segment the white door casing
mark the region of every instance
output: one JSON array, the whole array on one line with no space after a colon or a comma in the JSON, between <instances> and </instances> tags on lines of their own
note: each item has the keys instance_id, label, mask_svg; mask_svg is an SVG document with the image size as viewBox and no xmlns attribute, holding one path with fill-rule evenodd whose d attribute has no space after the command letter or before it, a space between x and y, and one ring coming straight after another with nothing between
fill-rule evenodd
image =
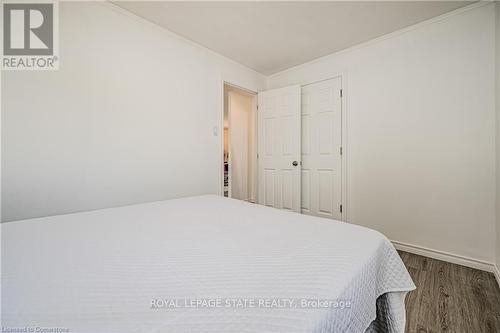
<instances>
[{"instance_id":1,"label":"white door casing","mask_svg":"<svg viewBox=\"0 0 500 333\"><path fill-rule=\"evenodd\" d=\"M340 77L302 86L302 145L301 149L302 155L301 187L302 191L302 212L306 214L342 220L342 214L340 208L342 201L342 158L341 154L342 136L342 119L341 78Z\"/></svg>"},{"instance_id":2,"label":"white door casing","mask_svg":"<svg viewBox=\"0 0 500 333\"><path fill-rule=\"evenodd\" d=\"M258 203L264 205L297 212L301 212L301 88L299 85L265 91L258 94Z\"/></svg>"}]
</instances>

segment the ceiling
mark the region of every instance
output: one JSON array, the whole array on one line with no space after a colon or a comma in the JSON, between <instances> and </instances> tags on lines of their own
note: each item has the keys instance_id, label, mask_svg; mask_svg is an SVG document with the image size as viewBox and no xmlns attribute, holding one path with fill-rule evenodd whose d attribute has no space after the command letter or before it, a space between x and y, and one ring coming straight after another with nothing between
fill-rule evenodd
<instances>
[{"instance_id":1,"label":"ceiling","mask_svg":"<svg viewBox=\"0 0 500 333\"><path fill-rule=\"evenodd\" d=\"M156 24L255 70L265 75L269 75L369 40L453 10L471 3L464 1L427 1L359 2L355 1L337 2L196 2L128 1L114 3L119 6Z\"/></svg>"}]
</instances>

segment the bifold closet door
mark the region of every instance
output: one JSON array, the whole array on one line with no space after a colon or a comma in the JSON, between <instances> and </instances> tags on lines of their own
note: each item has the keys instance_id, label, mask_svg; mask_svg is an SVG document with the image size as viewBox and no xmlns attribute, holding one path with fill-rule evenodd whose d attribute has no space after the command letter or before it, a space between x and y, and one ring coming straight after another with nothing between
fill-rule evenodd
<instances>
[{"instance_id":1,"label":"bifold closet door","mask_svg":"<svg viewBox=\"0 0 500 333\"><path fill-rule=\"evenodd\" d=\"M341 220L342 215L340 206L342 202L342 171L341 152L342 128L341 77L302 86L302 145L301 149L302 155L302 213Z\"/></svg>"},{"instance_id":2,"label":"bifold closet door","mask_svg":"<svg viewBox=\"0 0 500 333\"><path fill-rule=\"evenodd\" d=\"M291 86L283 88L265 91L258 94L258 203L265 205L297 212L301 212L301 133L301 86Z\"/></svg>"}]
</instances>

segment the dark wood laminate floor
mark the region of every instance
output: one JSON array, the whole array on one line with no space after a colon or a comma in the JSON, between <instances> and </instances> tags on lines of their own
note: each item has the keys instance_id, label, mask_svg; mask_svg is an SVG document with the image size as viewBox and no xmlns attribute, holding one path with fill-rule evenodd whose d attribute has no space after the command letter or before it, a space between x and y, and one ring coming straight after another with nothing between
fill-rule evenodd
<instances>
[{"instance_id":1,"label":"dark wood laminate floor","mask_svg":"<svg viewBox=\"0 0 500 333\"><path fill-rule=\"evenodd\" d=\"M478 270L400 251L399 253L405 264L417 287L415 291L410 292L406 297L407 320L406 332L411 333L415 332L419 333L452 332L465 333L500 332L500 290L493 274Z\"/></svg>"}]
</instances>

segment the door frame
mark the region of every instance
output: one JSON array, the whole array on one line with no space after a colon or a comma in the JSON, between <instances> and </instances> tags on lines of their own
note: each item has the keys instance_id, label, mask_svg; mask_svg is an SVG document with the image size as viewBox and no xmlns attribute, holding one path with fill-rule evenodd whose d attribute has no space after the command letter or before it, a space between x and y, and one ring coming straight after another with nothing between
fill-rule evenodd
<instances>
[{"instance_id":1,"label":"door frame","mask_svg":"<svg viewBox=\"0 0 500 333\"><path fill-rule=\"evenodd\" d=\"M347 99L348 94L347 87L347 71L343 71L331 76L311 81L300 82L301 89L305 86L333 79L340 78L341 82L342 95L341 102L341 144L342 148L341 163L341 187L342 185L341 194L342 192L341 202L342 208L341 221L348 222L348 218L347 191L347 161L348 151L347 128Z\"/></svg>"},{"instance_id":2,"label":"door frame","mask_svg":"<svg viewBox=\"0 0 500 333\"><path fill-rule=\"evenodd\" d=\"M342 217L342 221L349 222L348 217L350 214L347 197L348 191L347 183L348 165L348 131L348 88L348 74L347 69L324 77L313 80L305 80L299 83L303 88L303 86L340 77L341 81L342 96L341 103L342 108L341 113L342 122L341 126L342 136L342 168L341 173L342 185L342 194L341 203L343 207ZM224 85L226 84L248 92L257 96L258 92L227 80L220 78L220 87L221 91L220 96L220 116L219 125L221 130L219 130L220 135L219 148L219 195L223 196L224 192L223 180L224 178L224 172L223 168L224 164L223 156L224 148L224 136L223 132L224 128ZM258 203L258 180L256 186L256 199ZM258 117L258 109L256 104L255 107L255 117ZM256 131L258 134L258 124L256 124ZM258 179L257 169L255 179Z\"/></svg>"},{"instance_id":3,"label":"door frame","mask_svg":"<svg viewBox=\"0 0 500 333\"><path fill-rule=\"evenodd\" d=\"M224 88L226 85L237 89L247 93L254 96L253 100L252 107L254 111L255 123L255 139L256 145L258 140L257 135L258 131L257 124L257 114L258 110L257 105L257 98L258 92L253 90L231 82L222 78L220 81L221 83L220 87L221 91L220 107L219 134L220 138L219 145L219 195L224 196L224 123L225 99ZM258 168L255 168L254 172L255 194L255 202L258 202L258 184L257 180L258 172ZM228 140L230 135L228 131ZM228 184L230 187L230 178ZM229 170L229 175L231 172Z\"/></svg>"}]
</instances>

